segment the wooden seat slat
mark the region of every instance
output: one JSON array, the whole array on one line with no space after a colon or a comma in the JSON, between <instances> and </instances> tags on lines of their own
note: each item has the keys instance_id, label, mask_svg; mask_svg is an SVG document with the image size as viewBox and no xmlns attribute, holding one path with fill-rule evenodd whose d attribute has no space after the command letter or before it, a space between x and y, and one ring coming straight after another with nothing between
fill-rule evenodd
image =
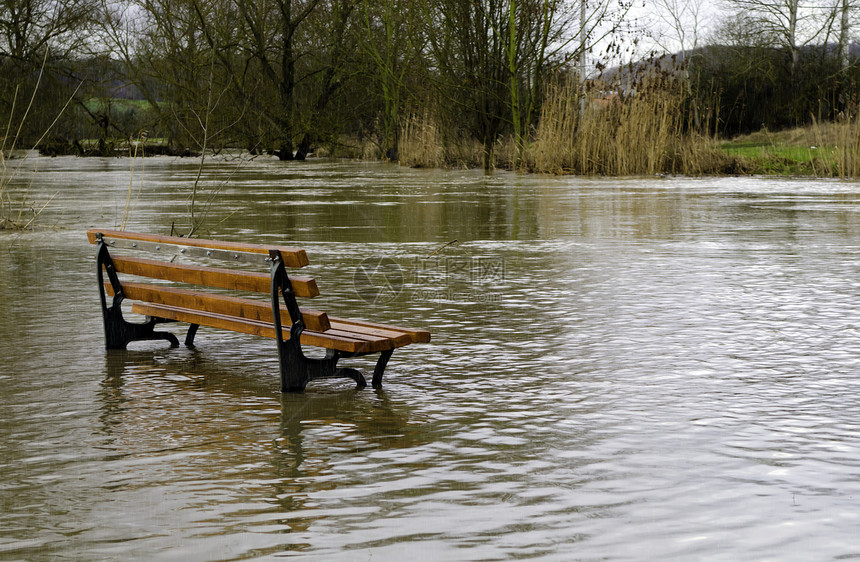
<instances>
[{"instance_id":1,"label":"wooden seat slat","mask_svg":"<svg viewBox=\"0 0 860 562\"><path fill-rule=\"evenodd\" d=\"M241 291L267 293L271 292L271 278L269 274L260 272L251 272L182 264L169 263L155 260L118 256L113 258L113 263L117 272L144 277L156 278L163 280ZM319 290L313 278L301 276L289 276L295 294L300 297L311 298L320 295Z\"/></svg>"},{"instance_id":2,"label":"wooden seat slat","mask_svg":"<svg viewBox=\"0 0 860 562\"><path fill-rule=\"evenodd\" d=\"M329 317L329 321L333 327L348 331L352 329L369 333L377 333L382 334L387 333L407 335L410 339L409 343L429 343L431 336L429 331L381 324L359 320Z\"/></svg>"},{"instance_id":3,"label":"wooden seat slat","mask_svg":"<svg viewBox=\"0 0 860 562\"><path fill-rule=\"evenodd\" d=\"M340 330L333 328L323 333L323 335L332 335L345 338L369 342L372 345L384 345L380 343L385 341L385 349L394 349L403 345L402 338L398 343L397 339L378 335L351 331Z\"/></svg>"},{"instance_id":4,"label":"wooden seat slat","mask_svg":"<svg viewBox=\"0 0 860 562\"><path fill-rule=\"evenodd\" d=\"M87 235L89 242L95 244L98 240L98 234L102 234L104 237L175 245L259 254L268 254L270 250L279 250L285 266L296 268L307 266L309 262L305 250L298 248L286 246L271 246L223 241L160 235L101 229L88 229Z\"/></svg>"},{"instance_id":5,"label":"wooden seat slat","mask_svg":"<svg viewBox=\"0 0 860 562\"><path fill-rule=\"evenodd\" d=\"M276 337L273 325L265 322L170 306L139 302L132 304L132 312L148 316L162 318L234 331L273 339ZM336 350L347 353L355 353L359 354L379 352L392 349L392 341L386 338L360 338L328 331L323 333L306 330L301 335L301 344ZM289 340L289 329L284 328L283 335L284 340Z\"/></svg>"},{"instance_id":6,"label":"wooden seat slat","mask_svg":"<svg viewBox=\"0 0 860 562\"><path fill-rule=\"evenodd\" d=\"M404 346L412 343L412 338L410 334L394 330L369 327L359 325L340 322L330 323L330 329L345 334L351 334L357 337L365 336L382 337L391 339L395 348Z\"/></svg>"},{"instance_id":7,"label":"wooden seat slat","mask_svg":"<svg viewBox=\"0 0 860 562\"><path fill-rule=\"evenodd\" d=\"M274 323L271 303L258 300L196 291L164 286L127 282L121 286L127 299L198 310L213 313ZM306 328L313 331L322 332L330 329L331 325L325 312L300 308ZM290 325L291 321L286 306L281 305L281 318L285 325ZM111 284L105 284L105 288L109 295L113 295Z\"/></svg>"}]
</instances>

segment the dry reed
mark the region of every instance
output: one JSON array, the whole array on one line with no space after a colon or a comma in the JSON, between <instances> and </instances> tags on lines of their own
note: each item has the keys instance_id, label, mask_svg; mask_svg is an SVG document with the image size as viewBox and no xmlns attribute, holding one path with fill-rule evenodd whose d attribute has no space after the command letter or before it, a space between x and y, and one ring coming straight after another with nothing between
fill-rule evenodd
<instances>
[{"instance_id":1,"label":"dry reed","mask_svg":"<svg viewBox=\"0 0 860 562\"><path fill-rule=\"evenodd\" d=\"M714 137L696 130L710 131L712 125L710 114L694 115L690 109L692 101L683 83L669 73L656 73L624 88L605 86L584 93L578 85L557 86L550 89L543 104L539 122L523 151L521 159L517 159L513 138L500 139L493 151L493 166L503 168L518 167L541 173L620 176L666 174L698 175L731 171L736 161L720 151ZM433 112L426 110L407 117L401 131L400 164L414 167L481 166L484 148L476 141L470 141L442 132L447 130Z\"/></svg>"},{"instance_id":2,"label":"dry reed","mask_svg":"<svg viewBox=\"0 0 860 562\"><path fill-rule=\"evenodd\" d=\"M843 119L838 122L823 122L814 121L809 131L812 137L806 144L814 144L817 148L817 156L816 161L821 175L827 175L844 179L852 179L860 177L860 106L855 105L852 111L846 113Z\"/></svg>"},{"instance_id":3,"label":"dry reed","mask_svg":"<svg viewBox=\"0 0 860 562\"><path fill-rule=\"evenodd\" d=\"M666 173L692 175L714 172L726 164L712 137L694 132L688 121L690 111L684 111L687 97L681 84L670 78L658 76L641 81L636 87L627 87L624 93L607 89L584 92L577 86L556 87L549 92L533 142L525 152L530 169L542 172L617 176L650 175Z\"/></svg>"},{"instance_id":4,"label":"dry reed","mask_svg":"<svg viewBox=\"0 0 860 562\"><path fill-rule=\"evenodd\" d=\"M402 165L413 167L441 167L445 165L444 151L441 131L429 109L420 114L415 113L408 116L404 121L398 146L399 158Z\"/></svg>"},{"instance_id":5,"label":"dry reed","mask_svg":"<svg viewBox=\"0 0 860 562\"><path fill-rule=\"evenodd\" d=\"M456 167L469 168L479 166L483 163L484 150L480 142L465 137L454 127L446 127L436 113L429 109L411 113L402 123L398 148L400 165L412 167Z\"/></svg>"}]
</instances>

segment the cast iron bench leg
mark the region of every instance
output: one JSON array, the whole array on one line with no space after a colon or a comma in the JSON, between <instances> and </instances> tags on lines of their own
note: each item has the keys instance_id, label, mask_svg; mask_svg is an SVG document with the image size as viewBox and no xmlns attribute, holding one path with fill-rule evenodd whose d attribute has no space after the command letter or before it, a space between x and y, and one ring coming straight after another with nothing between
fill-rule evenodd
<instances>
[{"instance_id":1,"label":"cast iron bench leg","mask_svg":"<svg viewBox=\"0 0 860 562\"><path fill-rule=\"evenodd\" d=\"M366 388L367 384L366 380L362 373L356 369L352 368L337 368L334 374L335 377L340 377L349 378L355 381L358 389Z\"/></svg>"},{"instance_id":2,"label":"cast iron bench leg","mask_svg":"<svg viewBox=\"0 0 860 562\"><path fill-rule=\"evenodd\" d=\"M106 245L105 245L100 236L96 257L97 278L102 309L106 348L111 349L126 349L129 342L145 340L168 340L172 347L178 347L179 343L176 337L172 333L155 331L155 325L166 321L161 318L149 317L145 323L131 323L125 320L122 313L121 305L124 299L124 294ZM115 294L109 307L107 303L107 298L104 286L104 274L106 272Z\"/></svg>"},{"instance_id":3,"label":"cast iron bench leg","mask_svg":"<svg viewBox=\"0 0 860 562\"><path fill-rule=\"evenodd\" d=\"M172 333L155 331L155 326L162 321L157 318L151 317L144 323L140 324L127 322L123 317L119 300L115 300L113 306L103 310L104 325L106 338L106 348L111 349L126 349L127 345L133 341L164 340L169 341L172 347L178 347L179 343L177 339Z\"/></svg>"},{"instance_id":4,"label":"cast iron bench leg","mask_svg":"<svg viewBox=\"0 0 860 562\"><path fill-rule=\"evenodd\" d=\"M199 327L199 324L191 324L188 329L184 343L186 347L194 347L194 339L196 334Z\"/></svg>"},{"instance_id":5,"label":"cast iron bench leg","mask_svg":"<svg viewBox=\"0 0 860 562\"><path fill-rule=\"evenodd\" d=\"M355 381L359 389L367 386L366 380L360 371L350 368L337 368L337 363L341 356L339 352L328 349L325 358L309 358L304 355L299 341L303 327L295 323L291 329L290 339L286 341L278 339L279 359L281 374L281 392L302 392L310 380L341 377L349 378Z\"/></svg>"},{"instance_id":6,"label":"cast iron bench leg","mask_svg":"<svg viewBox=\"0 0 860 562\"><path fill-rule=\"evenodd\" d=\"M393 350L388 350L383 352L382 352L374 369L372 380L372 388L378 389L382 387L382 380L384 371L393 353Z\"/></svg>"}]
</instances>

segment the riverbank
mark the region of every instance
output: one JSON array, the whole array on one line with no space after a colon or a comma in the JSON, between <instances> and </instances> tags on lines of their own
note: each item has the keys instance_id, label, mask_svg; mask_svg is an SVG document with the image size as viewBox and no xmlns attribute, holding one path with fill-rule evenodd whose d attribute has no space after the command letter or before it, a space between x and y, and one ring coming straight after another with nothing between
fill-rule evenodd
<instances>
[{"instance_id":1,"label":"riverbank","mask_svg":"<svg viewBox=\"0 0 860 562\"><path fill-rule=\"evenodd\" d=\"M536 129L518 143L510 136L502 138L493 145L490 157L491 167L560 175L617 176L685 175L690 176L748 175L831 177L860 177L860 120L850 117L838 122L816 122L808 126L776 132L765 129L756 133L726 140L707 132L716 130L713 109L691 107L686 92L676 90L677 85L657 83L644 88L626 100L606 100L590 94L585 98L574 88L560 88L549 93ZM453 128L431 112L409 116L401 130L399 160L402 165L414 167L480 167L485 162L486 148L475 139L462 139L445 134Z\"/></svg>"},{"instance_id":2,"label":"riverbank","mask_svg":"<svg viewBox=\"0 0 860 562\"><path fill-rule=\"evenodd\" d=\"M600 165L595 156L590 157L591 169L581 170L570 164L570 158L555 156L556 162L548 163L544 153L536 157L535 152L544 152L547 144L557 153L563 149L562 139L536 147L532 144L525 149L525 159L515 166L513 141L500 142L494 155L496 168L525 170L529 172L568 175L626 176L663 174L701 176L769 176L831 178L835 177L852 178L860 177L860 127L852 123L817 123L812 125L780 131L763 130L729 139L718 139L699 136L677 136L656 146L613 138L610 142L623 146L626 150L615 149L618 154L614 159L639 160L642 165L616 166L617 173L606 173L611 164ZM478 143L460 142L453 151L433 147L433 140L424 136L420 139L426 142L421 151L407 150L407 156L400 159L403 165L415 167L480 167L481 147ZM605 151L608 143L602 138L593 152ZM625 168L639 168L625 174ZM643 151L642 146L652 146ZM434 128L425 126L426 131Z\"/></svg>"},{"instance_id":3,"label":"riverbank","mask_svg":"<svg viewBox=\"0 0 860 562\"><path fill-rule=\"evenodd\" d=\"M821 123L775 132L766 129L719 143L720 151L740 162L747 175L830 177L858 177L858 143L860 136L856 123L847 122L843 123Z\"/></svg>"},{"instance_id":4,"label":"riverbank","mask_svg":"<svg viewBox=\"0 0 860 562\"><path fill-rule=\"evenodd\" d=\"M665 174L699 176L743 175L758 176L860 177L860 128L852 122L841 123L822 123L781 131L764 130L730 139L715 139L702 136L655 131L648 135L637 135L628 129L626 138L604 132L584 131L595 146L587 148L573 146L576 141L563 138L562 131L557 131L554 139L540 138L526 145L518 159L513 138L497 142L493 156L494 168L560 175L627 176ZM412 119L405 125L399 163L405 167L424 168L475 168L482 166L483 146L475 140L443 138L438 127L425 119ZM198 157L194 152L169 150L162 139L148 139L132 142L111 143L110 154L117 157L169 156ZM321 147L312 157L328 157L358 160L373 160L383 158L367 140L343 139L335 146ZM44 156L71 154L78 156L104 156L92 141L84 143L85 150L55 150L56 146L35 152ZM577 157L588 165L573 162ZM605 153L611 150L614 154L608 157Z\"/></svg>"}]
</instances>

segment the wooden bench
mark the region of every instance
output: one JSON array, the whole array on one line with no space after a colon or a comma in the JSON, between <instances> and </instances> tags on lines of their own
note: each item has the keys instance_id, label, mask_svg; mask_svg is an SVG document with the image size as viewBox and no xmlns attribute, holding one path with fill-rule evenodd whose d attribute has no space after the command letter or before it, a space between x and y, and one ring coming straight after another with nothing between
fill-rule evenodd
<instances>
[{"instance_id":1,"label":"wooden bench","mask_svg":"<svg viewBox=\"0 0 860 562\"><path fill-rule=\"evenodd\" d=\"M314 278L287 274L287 268L301 268L309 263L303 249L134 233L90 228L87 233L90 243L97 244L97 276L103 314L106 348L123 349L132 341L163 339L178 347L179 341L173 333L155 330L157 323L182 322L190 324L185 340L185 346L192 346L200 325L276 339L281 375L281 391L302 391L311 380L335 377L352 378L360 388L366 386L366 379L357 369L337 367L339 359L379 353L372 378L373 388L381 388L383 373L394 349L413 343L430 342L429 331L396 327L355 320L329 317L325 312L299 307L296 297L313 298L320 294ZM214 260L261 265L269 271L217 267L186 263L186 256L210 263ZM148 317L142 324L124 320L121 305L125 299L133 301L131 311ZM144 250L162 259L110 255L115 249ZM304 346L325 348L325 357L306 357ZM234 293L268 293L268 300L238 296ZM200 290L200 286L235 292L230 294L221 291ZM144 279L126 280L126 275ZM117 274L125 275L122 282Z\"/></svg>"}]
</instances>

